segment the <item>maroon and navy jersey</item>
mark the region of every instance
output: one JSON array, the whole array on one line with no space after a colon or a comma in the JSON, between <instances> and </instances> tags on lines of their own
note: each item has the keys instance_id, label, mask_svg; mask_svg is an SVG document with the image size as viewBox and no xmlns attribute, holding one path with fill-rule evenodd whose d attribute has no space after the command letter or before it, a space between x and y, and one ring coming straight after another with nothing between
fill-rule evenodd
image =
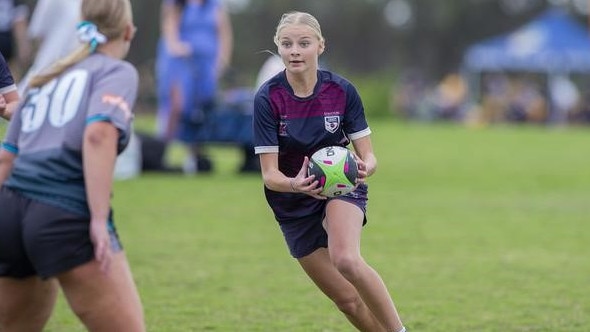
<instances>
[{"instance_id":1,"label":"maroon and navy jersey","mask_svg":"<svg viewBox=\"0 0 590 332\"><path fill-rule=\"evenodd\" d=\"M329 71L319 70L317 83L311 96L304 98L297 97L288 83L284 70L266 82L258 91L254 103L255 108L253 121L255 154L278 153L279 170L288 177L295 177L301 168L305 156L310 156L319 149L328 146L346 146L353 140L370 135L371 131L367 123L361 99L354 86L347 80ZM265 187L266 198L278 222L285 222L322 212L325 202L309 196L297 193L285 193L273 191Z\"/></svg>"},{"instance_id":2,"label":"maroon and navy jersey","mask_svg":"<svg viewBox=\"0 0 590 332\"><path fill-rule=\"evenodd\" d=\"M0 94L8 93L17 89L14 80L7 63L5 59L0 52Z\"/></svg>"}]
</instances>

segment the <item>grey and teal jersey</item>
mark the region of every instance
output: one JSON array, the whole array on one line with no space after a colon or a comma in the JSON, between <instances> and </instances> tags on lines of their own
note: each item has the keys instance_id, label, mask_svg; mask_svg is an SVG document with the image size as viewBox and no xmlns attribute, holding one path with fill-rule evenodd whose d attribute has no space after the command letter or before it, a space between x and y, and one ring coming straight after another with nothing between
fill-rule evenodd
<instances>
[{"instance_id":1,"label":"grey and teal jersey","mask_svg":"<svg viewBox=\"0 0 590 332\"><path fill-rule=\"evenodd\" d=\"M2 148L16 155L12 171L4 185L21 193L25 196L67 209L85 216L89 216L88 203L86 198L82 154L83 138L85 129L88 124L98 121L107 121L115 126L119 133L118 152L122 151L128 143L131 129L132 114L138 87L138 75L136 70L130 63L100 54L95 53L70 68L58 77L39 88L29 89L23 102L14 115L10 123Z\"/></svg>"},{"instance_id":2,"label":"grey and teal jersey","mask_svg":"<svg viewBox=\"0 0 590 332\"><path fill-rule=\"evenodd\" d=\"M265 83L258 91L254 103L255 108L253 121L254 131L255 154L278 153L279 170L288 177L295 177L301 168L305 156L310 156L319 149L328 146L346 146L353 140L370 135L371 131L367 123L361 99L355 87L347 80L329 71L319 70L317 83L311 96L304 98L297 97L288 83L285 71L279 73ZM321 212L325 202L304 194L285 193L273 191L265 187L266 198L278 222L285 222Z\"/></svg>"},{"instance_id":3,"label":"grey and teal jersey","mask_svg":"<svg viewBox=\"0 0 590 332\"><path fill-rule=\"evenodd\" d=\"M5 59L0 52L0 94L4 94L13 91L17 90L14 80L7 63Z\"/></svg>"}]
</instances>

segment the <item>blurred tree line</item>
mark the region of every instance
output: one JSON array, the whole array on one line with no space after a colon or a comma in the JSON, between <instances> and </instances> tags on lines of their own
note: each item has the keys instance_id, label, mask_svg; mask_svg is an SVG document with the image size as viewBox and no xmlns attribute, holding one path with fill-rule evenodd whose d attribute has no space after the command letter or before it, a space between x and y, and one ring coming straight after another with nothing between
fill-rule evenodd
<instances>
[{"instance_id":1,"label":"blurred tree line","mask_svg":"<svg viewBox=\"0 0 590 332\"><path fill-rule=\"evenodd\" d=\"M372 74L403 67L419 67L434 76L439 76L458 67L466 46L483 38L509 31L545 9L549 4L542 0L509 0L529 4L519 13L507 12L502 0L465 0L449 1L415 0L407 1L411 8L411 17L404 26L391 26L386 17L386 12L395 1L385 0L226 0L231 13L235 37L235 48L233 63L236 70L250 75L255 73L267 56L266 50L276 51L272 39L276 25L282 13L293 10L308 11L318 18L327 41L327 49L323 59L329 67L360 74ZM160 0L133 0L136 23L139 29L129 59L138 65L149 65L153 62L159 30Z\"/></svg>"},{"instance_id":2,"label":"blurred tree line","mask_svg":"<svg viewBox=\"0 0 590 332\"><path fill-rule=\"evenodd\" d=\"M244 83L253 83L258 70L268 55L267 50L277 52L272 40L276 25L282 13L293 10L308 11L318 18L327 41L327 48L322 60L329 68L355 76L392 75L405 68L418 68L435 80L448 73L459 69L465 47L481 39L509 31L522 24L556 2L568 8L568 1L531 0L465 0L445 1L423 0L225 0L230 11L234 33L234 51L232 63L234 71L240 74ZM144 89L153 89L153 69L157 42L159 37L160 5L162 0L132 0L138 31L128 59L142 71ZM579 15L580 21L585 19Z\"/></svg>"}]
</instances>

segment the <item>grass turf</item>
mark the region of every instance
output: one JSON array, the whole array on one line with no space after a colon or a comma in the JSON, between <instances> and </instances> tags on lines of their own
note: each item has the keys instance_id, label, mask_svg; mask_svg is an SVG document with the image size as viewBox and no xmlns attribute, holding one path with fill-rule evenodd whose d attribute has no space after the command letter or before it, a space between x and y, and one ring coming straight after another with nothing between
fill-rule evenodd
<instances>
[{"instance_id":1,"label":"grass turf","mask_svg":"<svg viewBox=\"0 0 590 332\"><path fill-rule=\"evenodd\" d=\"M379 162L378 172L370 180L369 222L363 233L363 256L382 276L390 288L402 317L411 331L561 331L565 332L586 331L590 325L590 259L590 235L588 223L590 177L588 172L587 133L585 128L497 127L472 129L450 125L409 125L381 120L371 122L374 146ZM239 175L234 172L239 163L239 154L233 147L214 147L211 151L219 170L212 175L189 178L179 175L145 174L139 178L116 183L113 201L116 221L144 303L149 331L354 331L335 308L312 284L289 256L281 235L264 200L260 175ZM61 297L46 331L83 331Z\"/></svg>"}]
</instances>

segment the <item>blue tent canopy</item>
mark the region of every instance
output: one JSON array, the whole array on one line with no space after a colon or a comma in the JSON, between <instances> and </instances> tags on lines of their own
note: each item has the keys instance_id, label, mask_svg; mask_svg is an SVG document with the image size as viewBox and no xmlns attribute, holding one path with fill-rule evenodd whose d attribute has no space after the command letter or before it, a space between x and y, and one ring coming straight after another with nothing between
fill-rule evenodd
<instances>
[{"instance_id":1,"label":"blue tent canopy","mask_svg":"<svg viewBox=\"0 0 590 332\"><path fill-rule=\"evenodd\" d=\"M590 72L590 38L585 26L579 23L565 12L553 9L542 14L532 21L511 33L485 40L468 48L465 54L464 61L465 69L472 72L493 71L520 71L557 73Z\"/></svg>"}]
</instances>

